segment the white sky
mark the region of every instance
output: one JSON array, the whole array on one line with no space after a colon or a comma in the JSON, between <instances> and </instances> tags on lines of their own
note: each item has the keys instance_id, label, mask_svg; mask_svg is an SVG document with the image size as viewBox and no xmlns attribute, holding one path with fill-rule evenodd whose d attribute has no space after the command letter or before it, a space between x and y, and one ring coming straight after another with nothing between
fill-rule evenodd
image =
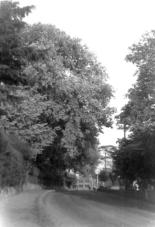
<instances>
[{"instance_id":1,"label":"white sky","mask_svg":"<svg viewBox=\"0 0 155 227\"><path fill-rule=\"evenodd\" d=\"M39 22L44 23L49 23L54 25L73 37L81 38L82 40L97 57L100 62L105 66L109 75L109 82L115 90L115 99L112 99L111 104L119 109L122 107L125 102L124 96L135 80L133 76L136 68L130 63L126 63L124 59L128 52L128 47L132 45L133 43L138 42L142 34L155 28L155 0L20 0L21 5L35 5L36 9L30 14L27 20L30 23L35 23ZM117 137L123 137L123 132L119 131L115 128L113 129L106 129L104 135L100 136L100 143L106 145L115 144Z\"/></svg>"}]
</instances>

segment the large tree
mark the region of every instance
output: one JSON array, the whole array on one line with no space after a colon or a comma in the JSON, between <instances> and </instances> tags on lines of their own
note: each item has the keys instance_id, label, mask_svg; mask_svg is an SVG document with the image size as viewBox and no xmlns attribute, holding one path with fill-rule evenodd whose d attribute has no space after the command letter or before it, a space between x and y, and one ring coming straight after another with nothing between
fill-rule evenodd
<instances>
[{"instance_id":1,"label":"large tree","mask_svg":"<svg viewBox=\"0 0 155 227\"><path fill-rule=\"evenodd\" d=\"M21 36L21 32L26 25L23 19L31 12L32 6L23 7L19 7L19 5L17 2L7 1L1 1L0 4L0 115L5 114L5 106L14 101L18 98L18 95L14 94L16 90L16 86L21 85L25 85L25 77L22 72L25 65L25 57L29 49L24 45L23 40Z\"/></svg>"},{"instance_id":2,"label":"large tree","mask_svg":"<svg viewBox=\"0 0 155 227\"><path fill-rule=\"evenodd\" d=\"M119 121L118 120L119 124L123 124L125 128L130 130L130 134L128 138L124 139L120 142L120 146L116 156L115 155L117 169L121 176L127 179L131 182L134 180L139 179L142 185L146 187L149 182L155 177L154 173L155 171L155 151L154 153L155 146L154 142L155 130L155 116L154 112L155 104L155 89L154 91L155 83L155 30L150 33L145 35L138 44L134 44L130 49L130 54L128 54L126 59L131 62L137 66L137 73L136 71L137 80L133 87L129 90L127 95L129 100L127 104L123 108L121 113L118 117Z\"/></svg>"},{"instance_id":3,"label":"large tree","mask_svg":"<svg viewBox=\"0 0 155 227\"><path fill-rule=\"evenodd\" d=\"M24 75L22 72L25 65L26 52L27 48L23 43L22 37L19 35L26 25L23 20L27 14L28 15L31 12L32 6L23 7L19 7L19 4L17 2L7 1L1 1L0 4L0 146L0 167L1 165L0 174L0 187L8 186L12 186L21 185L24 181L27 170L28 162L31 158L30 149L25 143L20 140L13 134L8 136L4 130L3 124L4 119L9 116L8 109L13 110L18 103L21 99L20 95L16 93L18 86L24 86L26 81Z\"/></svg>"},{"instance_id":4,"label":"large tree","mask_svg":"<svg viewBox=\"0 0 155 227\"><path fill-rule=\"evenodd\" d=\"M31 140L42 135L42 137L39 142L44 140L45 145L46 144L45 131L49 131L46 125L34 123L32 123L40 114L42 110L43 106L44 98L38 94L34 95L30 88L29 79L24 71L25 67L29 64L42 58L42 54L40 50L36 50L36 48L27 43L23 37L23 31L26 29L27 25L23 19L30 13L33 8L33 6L20 7L18 2L8 1L1 1L0 8L0 123L2 128L9 132L14 133L21 137L24 140L30 143L30 136ZM15 128L25 129L19 133ZM30 130L29 125L33 125ZM22 109L22 114L20 110L20 109Z\"/></svg>"},{"instance_id":5,"label":"large tree","mask_svg":"<svg viewBox=\"0 0 155 227\"><path fill-rule=\"evenodd\" d=\"M107 82L107 75L105 69L97 61L93 54L89 52L88 48L82 45L80 40L72 38L67 35L63 32L51 25L47 25L37 24L38 25L29 26L23 31L22 36L25 43L29 46L42 53L42 57L35 61L28 62L23 72L26 76L28 85L27 98L18 107L17 114L9 112L12 117L4 120L6 126L7 124L10 131L12 129L17 131L20 136L25 136L37 152L51 150L51 156L61 153L65 168L81 169L81 165L84 167L86 163L94 165L92 160L95 160L95 153L98 143L97 137L103 126L111 126L111 115L113 110L107 106L112 94L112 90L110 86Z\"/></svg>"},{"instance_id":6,"label":"large tree","mask_svg":"<svg viewBox=\"0 0 155 227\"><path fill-rule=\"evenodd\" d=\"M6 131L17 134L20 137L28 142L32 148L34 154L41 153L46 156L42 159L47 163L50 159L50 163L57 159L61 160L63 168L62 171L69 169L79 170L84 169L85 165L89 165L88 169L92 169L97 159L97 148L98 142L97 137L103 126L111 126L111 115L114 111L108 107L108 103L112 95L112 90L107 81L107 74L105 70L97 60L95 56L89 51L87 47L81 44L80 40L73 38L51 25L45 25L39 24L31 26L26 25L23 20L26 15L31 11L32 7L27 7L21 8L18 4L11 1L5 1L1 3L1 29L5 29L1 33L0 41L1 51L0 67L1 73L0 79L1 85L0 91L3 95L1 101L1 114L0 123Z\"/></svg>"}]
</instances>

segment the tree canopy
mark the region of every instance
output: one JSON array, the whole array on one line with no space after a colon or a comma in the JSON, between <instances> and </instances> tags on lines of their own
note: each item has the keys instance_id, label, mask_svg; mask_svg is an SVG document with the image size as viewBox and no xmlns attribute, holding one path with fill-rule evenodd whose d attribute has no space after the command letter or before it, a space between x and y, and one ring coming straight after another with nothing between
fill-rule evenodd
<instances>
[{"instance_id":1,"label":"tree canopy","mask_svg":"<svg viewBox=\"0 0 155 227\"><path fill-rule=\"evenodd\" d=\"M16 90L17 86L21 85L25 85L24 75L22 73L23 68L25 64L24 60L26 55L26 48L23 44L20 34L25 25L23 21L24 17L30 13L33 7L29 6L21 8L17 2L7 1L1 1L0 4L0 187L11 186L15 186L23 184L26 176L27 169L27 165L31 158L31 150L29 146L24 142L17 138L18 137L14 134L7 135L7 134L3 126L4 120L8 117L9 120L9 109L13 110L17 104L20 98L20 96L16 94Z\"/></svg>"},{"instance_id":2,"label":"tree canopy","mask_svg":"<svg viewBox=\"0 0 155 227\"><path fill-rule=\"evenodd\" d=\"M144 183L151 181L155 177L154 172L155 174L155 155L154 151L155 147L154 143L155 129L155 119L154 115L155 101L155 89L154 91L155 83L155 30L149 33L144 35L141 40L138 44L134 44L130 49L130 54L126 56L127 61L131 62L137 66L137 73L136 71L137 80L133 87L129 90L127 95L129 100L127 104L123 108L121 113L118 117L119 124L123 124L129 129L130 133L129 137L127 139L123 139L120 143L119 151L117 152L116 159L116 165L119 172L123 177L128 179L132 181L136 179L140 179Z\"/></svg>"},{"instance_id":3,"label":"tree canopy","mask_svg":"<svg viewBox=\"0 0 155 227\"><path fill-rule=\"evenodd\" d=\"M15 85L24 82L24 78L22 73L21 75L22 67L25 63L24 59L26 52L26 44L25 46L20 35L21 30L25 27L25 23L23 20L31 11L33 7L31 6L23 7L19 7L19 3L10 1L1 1L0 6L0 81L5 83L6 84L10 84Z\"/></svg>"},{"instance_id":4,"label":"tree canopy","mask_svg":"<svg viewBox=\"0 0 155 227\"><path fill-rule=\"evenodd\" d=\"M68 168L77 170L81 170L87 164L93 167L98 155L97 152L98 141L97 137L103 126L110 127L112 123L111 118L114 109L107 107L112 95L112 89L107 80L107 74L105 68L98 62L96 58L80 40L76 38L72 38L65 33L51 25L36 24L31 26L26 24L23 20L33 7L31 6L21 8L18 3L10 1L5 1L1 3L1 28L5 30L1 32L0 45L1 57L0 61L1 75L0 79L1 85L0 92L4 95L0 103L1 111L0 124L7 132L16 134L30 145L35 157L39 152L46 156L42 160L53 162L55 157L63 162L64 169Z\"/></svg>"},{"instance_id":5,"label":"tree canopy","mask_svg":"<svg viewBox=\"0 0 155 227\"><path fill-rule=\"evenodd\" d=\"M81 165L84 165L89 162L91 163L90 158L97 149L98 140L97 139L98 134L102 129L102 125L111 126L111 121L110 117L113 111L113 110L107 107L107 105L112 95L111 88L107 82L107 75L104 68L99 64L93 54L88 51L87 47L81 45L80 41L77 39L73 39L54 27L55 26L38 24L27 28L24 34L25 38L33 45L45 52L45 57L39 61L28 65L25 69L28 78L31 78L30 83L33 84L33 93L41 95L44 99L42 106L44 108L39 116L39 122L47 125L50 129L51 136L47 141L51 148L51 152L62 152L64 164L66 168L81 169ZM42 146L41 149L46 150L46 146L41 143L38 144ZM30 77L33 71L33 78ZM32 105L30 101L28 105Z\"/></svg>"}]
</instances>

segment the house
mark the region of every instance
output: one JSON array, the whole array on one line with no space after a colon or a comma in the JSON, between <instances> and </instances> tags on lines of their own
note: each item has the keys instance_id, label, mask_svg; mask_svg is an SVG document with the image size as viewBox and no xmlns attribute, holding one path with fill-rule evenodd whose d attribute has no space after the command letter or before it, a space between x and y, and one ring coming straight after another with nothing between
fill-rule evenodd
<instances>
[{"instance_id":1,"label":"house","mask_svg":"<svg viewBox=\"0 0 155 227\"><path fill-rule=\"evenodd\" d=\"M97 179L93 178L91 175L87 176L88 177L82 176L80 175L77 179L75 187L76 187L76 190L95 190L93 189L97 188Z\"/></svg>"}]
</instances>

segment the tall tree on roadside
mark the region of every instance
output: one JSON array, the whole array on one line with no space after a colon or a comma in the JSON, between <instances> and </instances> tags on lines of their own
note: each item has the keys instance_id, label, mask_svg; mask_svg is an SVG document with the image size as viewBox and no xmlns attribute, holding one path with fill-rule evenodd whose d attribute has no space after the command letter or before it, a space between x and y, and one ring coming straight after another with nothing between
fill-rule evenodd
<instances>
[{"instance_id":1,"label":"tall tree on roadside","mask_svg":"<svg viewBox=\"0 0 155 227\"><path fill-rule=\"evenodd\" d=\"M46 161L56 156L61 152L60 158L63 162L64 169L74 169L79 170L87 164L94 165L92 160L96 160L95 156L98 142L97 138L98 133L102 131L102 126L111 126L111 119L112 109L108 107L108 103L112 95L112 90L107 81L107 75L105 70L86 46L81 45L80 40L71 38L63 32L50 25L39 25L28 26L23 22L24 17L31 11L32 7L19 7L19 4L11 1L3 1L1 4L1 23L0 46L0 71L1 69L0 80L1 86L0 91L3 95L0 103L1 113L0 124L9 132L14 132L29 143L36 153L51 151Z\"/></svg>"},{"instance_id":2,"label":"tall tree on roadside","mask_svg":"<svg viewBox=\"0 0 155 227\"><path fill-rule=\"evenodd\" d=\"M36 120L42 111L42 108L45 109L45 102L44 97L38 95L38 93L34 96L34 92L30 91L29 77L24 72L25 67L31 62L38 61L39 58L42 58L42 53L38 50L32 45L25 41L22 34L27 25L24 21L24 19L31 11L34 7L32 6L20 7L18 2L8 1L2 1L0 5L0 117L0 122L1 126L7 131L16 134L26 141L31 145L30 136L33 141L38 137L39 142L44 141L45 145L47 141L54 134L49 133L47 138L46 133L50 131L47 126L43 124L38 124ZM17 127L21 129L21 125L25 130L20 132L16 130ZM32 121L35 121L30 130L28 126L32 124ZM39 141L39 136L41 138Z\"/></svg>"},{"instance_id":3,"label":"tall tree on roadside","mask_svg":"<svg viewBox=\"0 0 155 227\"><path fill-rule=\"evenodd\" d=\"M112 90L107 81L107 75L105 69L97 61L93 54L89 52L88 48L82 45L80 40L71 38L63 32L51 25L45 25L37 24L26 28L22 34L24 42L43 54L43 58L30 62L24 70L30 88L27 94L28 99L19 106L18 116L15 121L6 119L5 126L8 121L8 128L13 128L17 130L19 134L26 135L37 152L42 151L46 153L46 149L50 147L51 153L51 158L61 151L61 157L64 163L65 168L71 168L80 170L82 166L89 162L93 165L90 159L94 159L93 154L97 149L98 142L97 137L103 126L111 126L111 115L114 110L108 107L108 103L112 95ZM45 130L47 139L41 141L42 135L39 125L42 125ZM22 117L25 116L27 121ZM33 126L37 124L37 128Z\"/></svg>"},{"instance_id":4,"label":"tall tree on roadside","mask_svg":"<svg viewBox=\"0 0 155 227\"><path fill-rule=\"evenodd\" d=\"M154 142L155 130L155 116L154 112L155 108L155 46L155 31L152 31L144 36L138 44L134 44L130 49L131 53L126 56L127 61L131 62L137 66L137 73L136 71L137 80L133 87L129 90L127 95L129 99L128 103L124 106L120 115L118 116L120 125L126 123L130 131L130 136L126 139L121 141L119 150L115 158L116 164L118 171L123 177L128 179L131 182L136 179L141 180L142 187L146 187L149 182L155 177L155 151L154 153L155 146Z\"/></svg>"},{"instance_id":5,"label":"tall tree on roadside","mask_svg":"<svg viewBox=\"0 0 155 227\"><path fill-rule=\"evenodd\" d=\"M25 85L26 82L25 77L22 73L23 68L25 65L26 48L23 44L23 41L20 35L26 24L23 20L27 15L31 12L32 6L23 7L21 8L17 2L7 1L1 1L0 4L0 145L1 143L0 152L0 183L1 187L10 186L15 186L19 185L24 182L26 171L27 166L27 162L31 157L30 153L30 148L26 144L21 141L14 135L8 136L5 131L2 123L5 118L9 116L7 110L9 109L13 110L16 105L18 106L18 102L16 102L20 100L20 95L16 93L17 87Z\"/></svg>"},{"instance_id":6,"label":"tall tree on roadside","mask_svg":"<svg viewBox=\"0 0 155 227\"><path fill-rule=\"evenodd\" d=\"M5 107L8 103L12 103L18 96L13 94L16 89L16 85L25 85L25 81L24 74L22 73L25 62L24 58L27 51L21 36L21 32L24 28L26 24L23 20L31 11L33 7L31 6L23 7L19 7L19 2L5 1L1 1L0 4L0 115L5 113Z\"/></svg>"}]
</instances>

